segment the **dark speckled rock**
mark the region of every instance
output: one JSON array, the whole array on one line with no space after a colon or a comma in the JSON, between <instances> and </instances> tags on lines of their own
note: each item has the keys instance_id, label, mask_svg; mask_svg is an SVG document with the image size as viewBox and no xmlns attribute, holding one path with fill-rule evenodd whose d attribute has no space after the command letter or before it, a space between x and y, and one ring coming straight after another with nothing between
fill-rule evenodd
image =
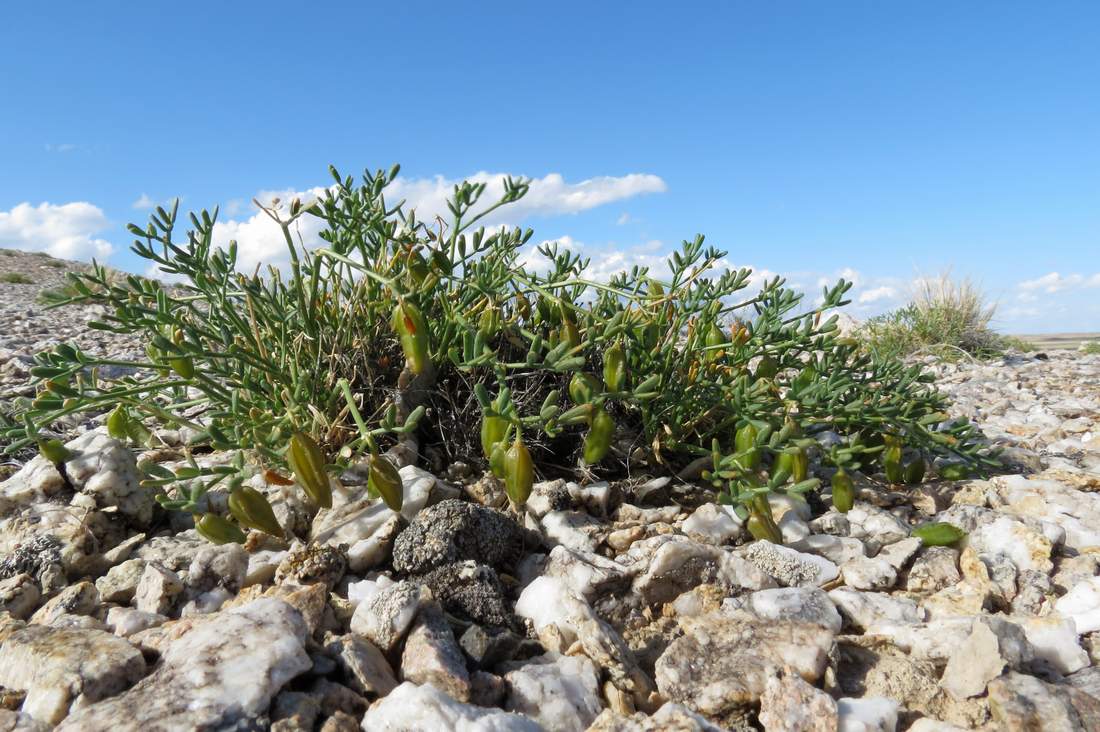
<instances>
[{"instance_id":1,"label":"dark speckled rock","mask_svg":"<svg viewBox=\"0 0 1100 732\"><path fill-rule=\"evenodd\" d=\"M424 575L423 580L446 611L454 615L492 626L504 626L509 624L509 615L504 602L502 585L491 567L469 560L441 566Z\"/></svg>"},{"instance_id":2,"label":"dark speckled rock","mask_svg":"<svg viewBox=\"0 0 1100 732\"><path fill-rule=\"evenodd\" d=\"M394 567L399 572L407 574L423 574L441 566L465 560L472 560L499 570L510 570L522 556L526 532L513 520L501 512L456 499L450 499L422 510L396 540L393 553Z\"/></svg>"}]
</instances>

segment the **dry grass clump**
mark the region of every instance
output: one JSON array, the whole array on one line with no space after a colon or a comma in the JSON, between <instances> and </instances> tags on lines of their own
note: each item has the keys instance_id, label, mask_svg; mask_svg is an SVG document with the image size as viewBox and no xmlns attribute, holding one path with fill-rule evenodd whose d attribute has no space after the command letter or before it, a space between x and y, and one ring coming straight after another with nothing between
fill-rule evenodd
<instances>
[{"instance_id":1,"label":"dry grass clump","mask_svg":"<svg viewBox=\"0 0 1100 732\"><path fill-rule=\"evenodd\" d=\"M950 359L963 354L981 358L1000 355L1010 348L1026 350L1028 346L1023 341L998 334L989 326L996 312L996 304L988 302L984 292L969 278L956 279L947 271L935 277L918 279L914 287L911 302L902 308L869 320L862 329L870 349L883 356L902 356L921 353L933 353Z\"/></svg>"}]
</instances>

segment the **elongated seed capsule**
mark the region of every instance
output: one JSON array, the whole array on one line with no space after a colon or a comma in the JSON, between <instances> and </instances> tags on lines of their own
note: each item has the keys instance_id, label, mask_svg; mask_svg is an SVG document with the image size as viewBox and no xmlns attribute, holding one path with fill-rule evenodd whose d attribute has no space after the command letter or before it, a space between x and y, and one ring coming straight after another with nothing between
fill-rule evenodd
<instances>
[{"instance_id":1,"label":"elongated seed capsule","mask_svg":"<svg viewBox=\"0 0 1100 732\"><path fill-rule=\"evenodd\" d=\"M64 462L70 457L71 453L59 439L53 438L51 439L42 439L38 440L38 446L40 454L53 464L58 465Z\"/></svg>"},{"instance_id":2,"label":"elongated seed capsule","mask_svg":"<svg viewBox=\"0 0 1100 732\"><path fill-rule=\"evenodd\" d=\"M403 504L403 482L397 469L387 457L382 455L375 455L371 457L368 479L368 488L379 495L390 509L394 511L400 511Z\"/></svg>"},{"instance_id":3,"label":"elongated seed capsule","mask_svg":"<svg viewBox=\"0 0 1100 732\"><path fill-rule=\"evenodd\" d=\"M420 374L427 366L429 358L429 341L427 324L419 308L413 303L409 301L401 301L395 306L392 316L392 326L399 339L410 370L413 374Z\"/></svg>"},{"instance_id":4,"label":"elongated seed capsule","mask_svg":"<svg viewBox=\"0 0 1100 732\"><path fill-rule=\"evenodd\" d=\"M885 476L890 483L899 483L903 482L904 477L901 459L902 455L901 446L896 444L886 448L883 457L883 464Z\"/></svg>"},{"instance_id":5,"label":"elongated seed capsule","mask_svg":"<svg viewBox=\"0 0 1100 732\"><path fill-rule=\"evenodd\" d=\"M244 486L232 492L228 500L229 510L241 526L259 530L276 537L284 538L284 531L276 518L268 500L261 492L251 487Z\"/></svg>"},{"instance_id":6,"label":"elongated seed capsule","mask_svg":"<svg viewBox=\"0 0 1100 732\"><path fill-rule=\"evenodd\" d=\"M960 463L955 463L942 466L939 470L939 476L946 480L960 480L964 479L968 476L969 472L966 466Z\"/></svg>"},{"instance_id":7,"label":"elongated seed capsule","mask_svg":"<svg viewBox=\"0 0 1100 732\"><path fill-rule=\"evenodd\" d=\"M753 510L750 514L747 524L750 533L755 539L768 541L774 544L783 544L781 532L771 516L759 513Z\"/></svg>"},{"instance_id":8,"label":"elongated seed capsule","mask_svg":"<svg viewBox=\"0 0 1100 732\"><path fill-rule=\"evenodd\" d=\"M487 416L482 418L481 433L481 444L485 458L490 460L495 445L505 439L509 423L505 418L496 416Z\"/></svg>"},{"instance_id":9,"label":"elongated seed capsule","mask_svg":"<svg viewBox=\"0 0 1100 732\"><path fill-rule=\"evenodd\" d=\"M608 453L616 426L613 420L604 408L598 407L593 415L590 427L584 443L583 457L586 464L593 465L601 461Z\"/></svg>"},{"instance_id":10,"label":"elongated seed capsule","mask_svg":"<svg viewBox=\"0 0 1100 732\"><path fill-rule=\"evenodd\" d=\"M965 531L947 522L935 522L925 524L910 531L912 536L921 539L922 543L929 546L946 546L957 542L967 535Z\"/></svg>"},{"instance_id":11,"label":"elongated seed capsule","mask_svg":"<svg viewBox=\"0 0 1100 732\"><path fill-rule=\"evenodd\" d=\"M522 441L522 438L518 431L513 444L504 455L505 490L512 503L517 506L524 505L531 492L534 477L533 464L529 451Z\"/></svg>"},{"instance_id":12,"label":"elongated seed capsule","mask_svg":"<svg viewBox=\"0 0 1100 732\"><path fill-rule=\"evenodd\" d=\"M832 503L837 510L842 513L846 513L854 506L854 487L851 477L840 467L833 476L831 481L832 489Z\"/></svg>"},{"instance_id":13,"label":"elongated seed capsule","mask_svg":"<svg viewBox=\"0 0 1100 732\"><path fill-rule=\"evenodd\" d=\"M574 403L578 405L590 403L595 395L599 394L602 390L601 386L596 378L590 374L582 372L578 372L572 377L568 386L570 397Z\"/></svg>"},{"instance_id":14,"label":"elongated seed capsule","mask_svg":"<svg viewBox=\"0 0 1100 732\"><path fill-rule=\"evenodd\" d=\"M738 429L735 435L735 449L737 453L747 453L738 461L745 470L756 470L760 463L760 453L756 445L758 430L751 422Z\"/></svg>"},{"instance_id":15,"label":"elongated seed capsule","mask_svg":"<svg viewBox=\"0 0 1100 732\"><path fill-rule=\"evenodd\" d=\"M325 458L318 444L308 434L297 432L291 437L286 457L296 480L313 503L323 508L332 508L332 495L329 477L325 469Z\"/></svg>"},{"instance_id":16,"label":"elongated seed capsule","mask_svg":"<svg viewBox=\"0 0 1100 732\"><path fill-rule=\"evenodd\" d=\"M127 430L129 418L125 409L120 403L110 414L106 421L107 430L109 435L116 439L124 439L129 435Z\"/></svg>"},{"instance_id":17,"label":"elongated seed capsule","mask_svg":"<svg viewBox=\"0 0 1100 732\"><path fill-rule=\"evenodd\" d=\"M926 464L923 456L918 456L905 467L904 478L905 483L910 484L918 484L922 482L926 471Z\"/></svg>"},{"instance_id":18,"label":"elongated seed capsule","mask_svg":"<svg viewBox=\"0 0 1100 732\"><path fill-rule=\"evenodd\" d=\"M169 366L176 374L185 379L190 379L194 377L195 373L195 369L192 357L173 357L168 360Z\"/></svg>"},{"instance_id":19,"label":"elongated seed capsule","mask_svg":"<svg viewBox=\"0 0 1100 732\"><path fill-rule=\"evenodd\" d=\"M195 522L195 527L198 533L209 541L215 544L235 543L242 544L247 540L245 534L234 524L220 515L213 513L207 513Z\"/></svg>"},{"instance_id":20,"label":"elongated seed capsule","mask_svg":"<svg viewBox=\"0 0 1100 732\"><path fill-rule=\"evenodd\" d=\"M506 476L506 464L505 460L508 449L505 443L502 441L494 444L489 458L489 464L491 472L500 480L504 480Z\"/></svg>"},{"instance_id":21,"label":"elongated seed capsule","mask_svg":"<svg viewBox=\"0 0 1100 732\"><path fill-rule=\"evenodd\" d=\"M617 342L605 353L603 371L605 384L608 390L614 392L620 391L625 387L626 379L626 362L625 353L621 342Z\"/></svg>"}]
</instances>

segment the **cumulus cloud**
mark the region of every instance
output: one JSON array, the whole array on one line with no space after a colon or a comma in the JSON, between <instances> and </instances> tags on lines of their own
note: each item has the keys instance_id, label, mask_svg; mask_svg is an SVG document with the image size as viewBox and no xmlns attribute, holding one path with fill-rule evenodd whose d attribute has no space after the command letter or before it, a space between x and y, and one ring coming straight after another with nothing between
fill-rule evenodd
<instances>
[{"instance_id":1,"label":"cumulus cloud","mask_svg":"<svg viewBox=\"0 0 1100 732\"><path fill-rule=\"evenodd\" d=\"M110 255L114 249L110 243L96 235L108 228L110 224L102 210L88 202L75 202L63 204L44 203L34 206L28 203L20 203L8 211L0 211L0 246L31 251L44 251L56 257L79 260L88 260L94 257L102 259Z\"/></svg>"},{"instance_id":2,"label":"cumulus cloud","mask_svg":"<svg viewBox=\"0 0 1100 732\"><path fill-rule=\"evenodd\" d=\"M141 195L131 206L134 210L147 210L153 208L157 203L144 192Z\"/></svg>"},{"instance_id":3,"label":"cumulus cloud","mask_svg":"<svg viewBox=\"0 0 1100 732\"><path fill-rule=\"evenodd\" d=\"M887 285L876 287L863 291L858 295L857 302L861 304L868 304L878 302L884 300L891 300L897 297L898 293L897 288Z\"/></svg>"},{"instance_id":4,"label":"cumulus cloud","mask_svg":"<svg viewBox=\"0 0 1100 732\"><path fill-rule=\"evenodd\" d=\"M630 174L622 176L603 176L571 183L556 173L532 180L527 195L516 203L503 207L478 223L487 226L516 225L533 216L553 216L573 214L639 195L664 191L668 188L660 177L649 174ZM482 210L498 200L502 193L505 174L479 172L464 179L450 179L440 176L429 178L398 178L386 189L387 205L393 205L404 199L406 212L415 210L418 220L428 222L439 216L448 222L451 217L446 202L453 194L454 186L462 180L487 184L476 210ZM286 245L277 226L263 211L256 211L246 218L231 218L217 223L214 232L214 242L223 247L231 240L237 240L240 268L252 270L257 264L280 266L287 261ZM304 202L323 196L326 188L317 187L306 190L263 190L255 197L261 204L268 205L277 198L284 203L298 197ZM323 228L322 220L308 216L298 219L296 235L304 246L313 247L322 244L318 234Z\"/></svg>"},{"instance_id":5,"label":"cumulus cloud","mask_svg":"<svg viewBox=\"0 0 1100 732\"><path fill-rule=\"evenodd\" d=\"M1023 292L1043 291L1050 294L1081 287L1100 287L1100 272L1089 276L1077 273L1063 275L1057 272L1051 272L1037 278L1020 282L1017 287Z\"/></svg>"}]
</instances>

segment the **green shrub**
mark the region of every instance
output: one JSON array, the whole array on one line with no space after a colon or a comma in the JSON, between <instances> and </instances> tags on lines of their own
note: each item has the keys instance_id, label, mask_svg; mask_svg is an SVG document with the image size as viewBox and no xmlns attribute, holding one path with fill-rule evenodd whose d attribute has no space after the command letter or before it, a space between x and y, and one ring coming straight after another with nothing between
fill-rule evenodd
<instances>
[{"instance_id":1,"label":"green shrub","mask_svg":"<svg viewBox=\"0 0 1100 732\"><path fill-rule=\"evenodd\" d=\"M1100 341L1092 341L1090 342L1082 343L1079 349L1082 353L1091 355L1100 354Z\"/></svg>"},{"instance_id":2,"label":"green shrub","mask_svg":"<svg viewBox=\"0 0 1100 732\"><path fill-rule=\"evenodd\" d=\"M11 284L34 284L34 280L22 273L14 272L10 272L6 273L0 274L0 282Z\"/></svg>"},{"instance_id":3,"label":"green shrub","mask_svg":"<svg viewBox=\"0 0 1100 732\"><path fill-rule=\"evenodd\" d=\"M40 382L40 397L20 405L19 426L7 429L13 450L28 445L63 415L114 408L107 428L140 443L150 443L149 422L194 429L193 445L238 451L233 465L175 471L148 465L148 484L166 507L195 511L203 493L226 479L233 496L257 470L278 482L289 469L318 505L324 505L327 475L369 456L378 493L392 493L392 473L377 457L384 448L457 460L481 459L503 479L515 504L524 502L535 473L598 473L609 478L640 470L689 473L705 462L716 495L754 517L767 491L805 493L818 485L805 471L805 453L827 434L841 435L828 454L832 463L856 468L904 443L911 455L945 455L978 467L996 464L969 423L944 423L946 403L918 367L865 352L854 339L840 337L828 311L844 305L849 282L825 289L821 306L801 312L801 297L776 278L749 294L750 270L716 271L724 253L695 238L669 258L669 274L660 280L638 266L603 283L585 277L588 260L550 244L539 248L546 266L526 268L519 258L533 231L474 228L485 215L526 195L527 181L506 179L501 200L479 206L486 184L463 183L453 190L450 223L422 222L384 197L398 169L365 174L361 186L333 171L336 184L317 202L264 209L281 230L290 266L247 275L237 271L237 246L213 247L214 212L195 213L183 242L176 237L177 211L158 208L145 228L131 225L136 253L182 283L172 289L135 276L112 282L105 267L72 277L73 301L103 303L113 314L90 327L145 337L147 358L136 363L99 359L66 344L39 356L31 374ZM304 215L324 220L323 248L307 250L293 236L295 222ZM237 540L239 532L220 517L207 516L202 527L215 540ZM138 374L107 381L96 370L103 365L136 365ZM256 521L233 514L243 526Z\"/></svg>"},{"instance_id":4,"label":"green shrub","mask_svg":"<svg viewBox=\"0 0 1100 732\"><path fill-rule=\"evenodd\" d=\"M946 273L936 278L919 280L912 302L901 308L869 320L864 324L861 334L872 351L883 357L902 357L919 353L929 353L946 358L957 358L961 353L982 358L999 355L1009 348L1030 350L1030 345L1020 339L1002 336L989 327L997 306L987 303L982 291L968 279L954 280Z\"/></svg>"}]
</instances>

